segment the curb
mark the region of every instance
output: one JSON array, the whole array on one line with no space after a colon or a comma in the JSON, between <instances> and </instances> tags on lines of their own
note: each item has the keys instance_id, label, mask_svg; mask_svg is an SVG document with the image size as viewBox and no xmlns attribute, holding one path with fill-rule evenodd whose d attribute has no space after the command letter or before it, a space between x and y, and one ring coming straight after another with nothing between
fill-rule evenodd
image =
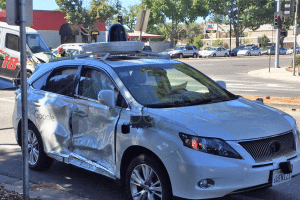
<instances>
[{"instance_id":1,"label":"curb","mask_svg":"<svg viewBox=\"0 0 300 200\"><path fill-rule=\"evenodd\" d=\"M300 111L300 105L296 104L288 104L272 103L264 103L265 105L276 108L281 109L290 109L295 111L298 110Z\"/></svg>"},{"instance_id":2,"label":"curb","mask_svg":"<svg viewBox=\"0 0 300 200\"><path fill-rule=\"evenodd\" d=\"M58 200L66 200L64 199L73 200L88 200L88 198L83 198L76 195L74 195L70 193L64 188L58 184L53 183L37 184L29 182L29 193L30 199L49 200L57 199ZM9 176L0 175L0 188L10 191L14 191L22 195L23 193L23 181L19 179L8 177Z\"/></svg>"}]
</instances>

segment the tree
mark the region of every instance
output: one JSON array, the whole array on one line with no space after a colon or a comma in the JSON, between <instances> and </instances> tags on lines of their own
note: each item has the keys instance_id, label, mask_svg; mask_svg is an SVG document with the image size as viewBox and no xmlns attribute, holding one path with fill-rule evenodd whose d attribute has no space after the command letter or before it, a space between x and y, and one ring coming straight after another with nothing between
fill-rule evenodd
<instances>
[{"instance_id":1,"label":"tree","mask_svg":"<svg viewBox=\"0 0 300 200\"><path fill-rule=\"evenodd\" d=\"M128 27L128 31L131 32L135 31L134 30L137 19L137 17L139 10L139 6L137 5L132 5L134 6L130 6L128 11L126 8L123 8L122 12L123 14L123 24Z\"/></svg>"},{"instance_id":2,"label":"tree","mask_svg":"<svg viewBox=\"0 0 300 200\"><path fill-rule=\"evenodd\" d=\"M92 30L90 29L97 20L104 22L111 17L116 14L117 14L121 7L119 0L118 0L114 3L113 3L108 0L92 0L90 5L90 9L89 10L83 7L83 0L56 0L57 5L58 3L59 9L60 11L66 13L66 17L67 21L71 24L79 25L83 28L86 28L88 32ZM90 39L89 37L89 41L90 43Z\"/></svg>"},{"instance_id":3,"label":"tree","mask_svg":"<svg viewBox=\"0 0 300 200\"><path fill-rule=\"evenodd\" d=\"M265 48L267 45L267 41L268 39L266 35L264 34L262 38L261 44L262 48Z\"/></svg>"},{"instance_id":4,"label":"tree","mask_svg":"<svg viewBox=\"0 0 300 200\"><path fill-rule=\"evenodd\" d=\"M140 8L146 8L150 10L150 15L148 25L149 29L153 28L159 24L163 24L163 25L169 33L171 42L171 49L173 46L173 42L178 30L178 23L189 23L195 21L199 17L206 17L208 14L208 9L206 0L183 0L185 1L179 0L143 0ZM170 26L168 26L168 21L170 21Z\"/></svg>"},{"instance_id":5,"label":"tree","mask_svg":"<svg viewBox=\"0 0 300 200\"><path fill-rule=\"evenodd\" d=\"M236 39L236 46L239 46L239 38L247 27L253 30L257 29L262 25L268 23L273 23L273 14L276 9L276 2L273 0L209 0L209 7L212 13L219 15L222 15L227 18L227 24L230 23L232 24Z\"/></svg>"},{"instance_id":6,"label":"tree","mask_svg":"<svg viewBox=\"0 0 300 200\"><path fill-rule=\"evenodd\" d=\"M2 10L6 10L6 0L0 0L0 9Z\"/></svg>"}]
</instances>

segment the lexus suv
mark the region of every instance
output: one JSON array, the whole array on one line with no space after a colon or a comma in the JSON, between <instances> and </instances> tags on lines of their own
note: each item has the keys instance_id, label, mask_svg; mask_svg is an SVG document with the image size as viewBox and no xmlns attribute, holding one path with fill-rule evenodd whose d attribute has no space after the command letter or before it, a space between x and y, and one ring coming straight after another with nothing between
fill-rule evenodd
<instances>
[{"instance_id":1,"label":"lexus suv","mask_svg":"<svg viewBox=\"0 0 300 200\"><path fill-rule=\"evenodd\" d=\"M216 82L198 70L184 63L159 54L144 55L142 49L144 44L140 42L116 41L82 45L84 54L75 56L71 59L66 58L39 65L28 81L28 135L29 167L34 170L50 168L55 160L101 174L117 181L124 185L129 199L153 199L170 200L174 196L187 199L203 199L220 197L247 190L284 184L300 173L300 135L295 121L289 114L263 104L260 100L250 101L227 91L225 82L221 81ZM22 116L21 91L17 89L13 117L13 126L18 144L22 145L21 120Z\"/></svg>"}]
</instances>

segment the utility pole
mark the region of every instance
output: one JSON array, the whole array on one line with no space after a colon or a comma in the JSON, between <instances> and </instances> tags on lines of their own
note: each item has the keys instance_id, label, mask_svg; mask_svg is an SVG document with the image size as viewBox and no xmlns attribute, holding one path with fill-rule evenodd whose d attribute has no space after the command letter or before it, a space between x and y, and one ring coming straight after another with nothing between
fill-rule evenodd
<instances>
[{"instance_id":1,"label":"utility pole","mask_svg":"<svg viewBox=\"0 0 300 200\"><path fill-rule=\"evenodd\" d=\"M277 13L279 14L280 18L278 22L278 28L276 30L276 38L275 59L275 68L279 68L279 45L280 41L279 38L280 40L281 24L281 20L282 16L281 11L281 0L277 0Z\"/></svg>"},{"instance_id":2,"label":"utility pole","mask_svg":"<svg viewBox=\"0 0 300 200\"><path fill-rule=\"evenodd\" d=\"M295 15L294 30L294 41L293 56L293 76L296 76L295 69L295 57L297 52L296 51L297 41L296 43L297 37L297 26L298 12L299 12L298 10L299 0L296 0L296 10ZM299 74L299 71L298 72Z\"/></svg>"}]
</instances>

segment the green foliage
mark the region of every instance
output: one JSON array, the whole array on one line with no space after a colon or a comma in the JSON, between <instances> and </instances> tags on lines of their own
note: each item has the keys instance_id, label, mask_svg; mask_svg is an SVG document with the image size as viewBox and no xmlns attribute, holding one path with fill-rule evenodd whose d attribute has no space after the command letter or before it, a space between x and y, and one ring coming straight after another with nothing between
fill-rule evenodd
<instances>
[{"instance_id":1,"label":"green foliage","mask_svg":"<svg viewBox=\"0 0 300 200\"><path fill-rule=\"evenodd\" d=\"M202 47L203 47L203 35L199 35L195 37L194 36L194 41L192 45L197 47L198 49Z\"/></svg>"},{"instance_id":2,"label":"green foliage","mask_svg":"<svg viewBox=\"0 0 300 200\"><path fill-rule=\"evenodd\" d=\"M261 44L262 48L264 48L268 45L267 44L268 39L266 35L264 34L262 38Z\"/></svg>"},{"instance_id":3,"label":"green foliage","mask_svg":"<svg viewBox=\"0 0 300 200\"><path fill-rule=\"evenodd\" d=\"M1 10L5 10L6 8L6 0L0 0L0 8Z\"/></svg>"},{"instance_id":4,"label":"green foliage","mask_svg":"<svg viewBox=\"0 0 300 200\"><path fill-rule=\"evenodd\" d=\"M127 29L129 32L133 32L134 30L137 19L137 14L138 16L139 9L138 5L132 5L134 6L130 6L128 11L126 8L123 8L122 12L123 20L123 24L126 25L124 26L129 28Z\"/></svg>"},{"instance_id":5,"label":"green foliage","mask_svg":"<svg viewBox=\"0 0 300 200\"><path fill-rule=\"evenodd\" d=\"M83 0L55 0L58 6L59 6L59 10L66 13L66 18L69 23L74 24L82 25L85 27L92 26L95 21L99 20L103 22L104 22L109 18L118 13L118 9L120 9L120 5L118 0L116 4L113 4L108 1L110 0L92 0L90 5L90 9L88 11L87 9L83 7Z\"/></svg>"},{"instance_id":6,"label":"green foliage","mask_svg":"<svg viewBox=\"0 0 300 200\"><path fill-rule=\"evenodd\" d=\"M295 67L299 67L300 65L300 56L296 56L295 59ZM291 62L291 67L293 67L293 59Z\"/></svg>"},{"instance_id":7,"label":"green foliage","mask_svg":"<svg viewBox=\"0 0 300 200\"><path fill-rule=\"evenodd\" d=\"M141 3L141 8L145 8L147 5L147 9L150 10L150 14L148 24L148 28L151 29L151 27L157 26L158 24L162 24L168 32L170 36L171 41L171 45L173 44L176 34L178 30L178 24L183 23L190 23L196 20L199 16L206 17L208 14L207 0L171 0L173 1L167 0L143 0L142 5ZM171 20L171 27L166 22Z\"/></svg>"},{"instance_id":8,"label":"green foliage","mask_svg":"<svg viewBox=\"0 0 300 200\"><path fill-rule=\"evenodd\" d=\"M250 40L248 39L243 39L243 44L249 44L250 42Z\"/></svg>"},{"instance_id":9,"label":"green foliage","mask_svg":"<svg viewBox=\"0 0 300 200\"><path fill-rule=\"evenodd\" d=\"M223 46L223 40L218 39L216 40L211 44L214 46Z\"/></svg>"},{"instance_id":10,"label":"green foliage","mask_svg":"<svg viewBox=\"0 0 300 200\"><path fill-rule=\"evenodd\" d=\"M274 12L276 9L276 1L272 0L209 0L208 3L212 13L222 15L227 18L224 19L229 19L229 21L224 20L223 22L232 24L236 39L236 46L239 46L239 38L242 34L246 28L254 30L258 29L261 25L269 23L273 23Z\"/></svg>"},{"instance_id":11,"label":"green foliage","mask_svg":"<svg viewBox=\"0 0 300 200\"><path fill-rule=\"evenodd\" d=\"M0 54L0 60L4 60L4 55Z\"/></svg>"}]
</instances>

